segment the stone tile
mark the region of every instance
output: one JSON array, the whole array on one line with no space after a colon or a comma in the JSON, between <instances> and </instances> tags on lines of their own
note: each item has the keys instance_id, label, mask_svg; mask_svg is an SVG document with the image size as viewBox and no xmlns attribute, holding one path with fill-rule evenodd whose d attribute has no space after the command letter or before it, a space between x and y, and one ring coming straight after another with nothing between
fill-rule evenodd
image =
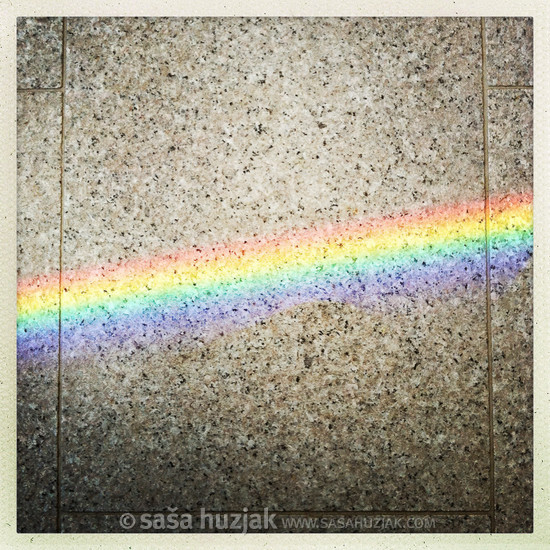
<instances>
[{"instance_id":1,"label":"stone tile","mask_svg":"<svg viewBox=\"0 0 550 550\"><path fill-rule=\"evenodd\" d=\"M22 281L54 273L59 264L61 95L56 92L18 93L17 128L17 166L17 225L18 281ZM18 532L46 532L55 530L56 500L56 453L58 332L45 337L36 337L30 343L18 333L17 412L18 485L17 492Z\"/></svg>"},{"instance_id":2,"label":"stone tile","mask_svg":"<svg viewBox=\"0 0 550 550\"><path fill-rule=\"evenodd\" d=\"M266 523L264 512L259 511L262 528L250 529L256 525L251 519L246 521L248 527L247 532L294 533L335 533L340 532L385 533L485 533L490 531L489 517L482 515L400 515L349 515L343 516L335 515L293 515L277 514L272 519L272 524ZM220 526L226 525L223 513L218 519L214 513L211 519L205 514L201 525L201 512L188 516L175 510L179 524L175 526L176 519L169 519L170 511L149 514L144 517L139 514L133 514L124 518L121 526L121 514L64 514L63 519L63 533L142 533L146 532L183 533L241 532L243 530L215 529L217 519ZM232 518L228 515L228 525L231 525ZM255 513L251 511L248 516Z\"/></svg>"},{"instance_id":3,"label":"stone tile","mask_svg":"<svg viewBox=\"0 0 550 550\"><path fill-rule=\"evenodd\" d=\"M494 390L496 514L498 532L531 532L533 528L533 307L532 237L528 234L521 240L517 239L511 243L497 237L492 231L492 323ZM496 199L496 195L532 192L533 162L533 144L532 91L499 90L490 92L489 106L491 207L492 220L499 213L500 204ZM525 198L526 215L532 220L532 204ZM506 275L510 272L519 272L514 279ZM511 219L509 227L519 220Z\"/></svg>"},{"instance_id":4,"label":"stone tile","mask_svg":"<svg viewBox=\"0 0 550 550\"><path fill-rule=\"evenodd\" d=\"M74 269L313 225L483 198L483 170L479 19L71 19L68 24L64 255L65 269ZM482 248L464 284L454 283L458 268L449 268L447 292L434 283L416 294L388 295L368 311L351 305L314 303L295 307L241 331L189 346L163 342L164 327L142 328L154 337L145 345L119 334L119 346L106 345L107 329L79 332L80 346L63 352L63 506L71 510L179 509L265 507L282 510L485 510L488 506L487 351ZM62 338L66 343L81 329L67 322Z\"/></svg>"},{"instance_id":5,"label":"stone tile","mask_svg":"<svg viewBox=\"0 0 550 550\"><path fill-rule=\"evenodd\" d=\"M56 17L18 17L17 22L17 82L18 88L53 88L61 86L62 76L62 41L63 27L62 18Z\"/></svg>"},{"instance_id":6,"label":"stone tile","mask_svg":"<svg viewBox=\"0 0 550 550\"><path fill-rule=\"evenodd\" d=\"M480 198L482 167L479 22L468 19L451 20L337 19L149 19L70 19L68 26L67 139L65 256L70 267L122 260L129 257L271 233L318 223L406 210L418 206ZM102 216L91 224L94 212Z\"/></svg>"},{"instance_id":7,"label":"stone tile","mask_svg":"<svg viewBox=\"0 0 550 550\"><path fill-rule=\"evenodd\" d=\"M532 266L530 262L520 274L512 286L501 292L493 292L492 308L495 424L495 463L497 532L532 532L533 528L533 331L532 308Z\"/></svg>"},{"instance_id":8,"label":"stone tile","mask_svg":"<svg viewBox=\"0 0 550 550\"><path fill-rule=\"evenodd\" d=\"M61 209L60 200L61 93L57 92L44 92L28 93L20 92L18 96L17 129L18 209L17 230L18 278L25 279L38 274L43 275L50 274L58 270L59 262L60 218Z\"/></svg>"},{"instance_id":9,"label":"stone tile","mask_svg":"<svg viewBox=\"0 0 550 550\"><path fill-rule=\"evenodd\" d=\"M533 17L491 17L486 19L487 57L487 79L489 85L514 85L529 86L533 84Z\"/></svg>"},{"instance_id":10,"label":"stone tile","mask_svg":"<svg viewBox=\"0 0 550 550\"><path fill-rule=\"evenodd\" d=\"M533 92L529 90L490 90L488 98L489 138L489 151L490 155L489 170L489 176L491 187L491 192L500 195L510 193L532 193L533 187Z\"/></svg>"},{"instance_id":11,"label":"stone tile","mask_svg":"<svg viewBox=\"0 0 550 550\"><path fill-rule=\"evenodd\" d=\"M207 508L221 510L270 506L272 510L405 509L482 509L487 506L488 463L486 393L486 348L480 325L483 315L472 298L454 299L452 315L445 300L418 299L397 305L392 313L365 314L349 305L313 304L279 314L259 327L252 327L195 349L119 349L81 359L64 359L65 506L70 509L160 509L169 505L187 509Z\"/></svg>"}]
</instances>

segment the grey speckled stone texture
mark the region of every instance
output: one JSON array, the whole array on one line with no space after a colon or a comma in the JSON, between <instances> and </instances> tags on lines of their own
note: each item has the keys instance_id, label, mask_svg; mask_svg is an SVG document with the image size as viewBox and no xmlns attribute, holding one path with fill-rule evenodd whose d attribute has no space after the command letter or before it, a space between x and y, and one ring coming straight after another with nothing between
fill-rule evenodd
<instances>
[{"instance_id":1,"label":"grey speckled stone texture","mask_svg":"<svg viewBox=\"0 0 550 550\"><path fill-rule=\"evenodd\" d=\"M494 283L492 289L493 360L494 384L496 516L498 532L527 532L533 529L533 409L533 328L532 307L533 301L532 264L529 260L528 267L507 287ZM492 194L533 192L533 92L528 90L492 90L489 95L490 179ZM497 242L492 244L491 254L502 253ZM493 275L498 276L498 266L492 265ZM493 206L490 214L496 214ZM510 255L516 251L509 249Z\"/></svg>"},{"instance_id":2,"label":"grey speckled stone texture","mask_svg":"<svg viewBox=\"0 0 550 550\"><path fill-rule=\"evenodd\" d=\"M479 20L385 19L268 19L263 21L236 19L78 19L68 21L68 57L65 257L67 267L119 260L140 255L300 227L480 197L482 190L482 123L479 74L481 63ZM100 223L89 223L97 211Z\"/></svg>"},{"instance_id":3,"label":"grey speckled stone texture","mask_svg":"<svg viewBox=\"0 0 550 550\"><path fill-rule=\"evenodd\" d=\"M55 88L61 86L62 76L62 18L54 17L18 17L17 22L17 80L18 88Z\"/></svg>"},{"instance_id":4,"label":"grey speckled stone texture","mask_svg":"<svg viewBox=\"0 0 550 550\"><path fill-rule=\"evenodd\" d=\"M529 86L533 84L533 19L525 17L492 17L486 19L487 55L487 78L489 86L500 85L512 85Z\"/></svg>"},{"instance_id":5,"label":"grey speckled stone texture","mask_svg":"<svg viewBox=\"0 0 550 550\"><path fill-rule=\"evenodd\" d=\"M533 192L533 90L489 90L488 98L489 142L489 170L490 190L492 194Z\"/></svg>"},{"instance_id":6,"label":"grey speckled stone texture","mask_svg":"<svg viewBox=\"0 0 550 550\"><path fill-rule=\"evenodd\" d=\"M39 273L53 273L59 265L59 224L61 111L61 95L56 92L43 92L39 94L19 93L17 116L17 223L18 273L23 277ZM58 334L43 343L43 348L37 356L40 361L18 358L17 393L18 398L17 417L18 479L17 494L18 529L25 532L39 532L54 531L56 527L56 434Z\"/></svg>"},{"instance_id":7,"label":"grey speckled stone texture","mask_svg":"<svg viewBox=\"0 0 550 550\"><path fill-rule=\"evenodd\" d=\"M273 231L483 197L480 23L478 19L305 19L72 19L68 21L64 258L67 269ZM194 348L136 347L129 342L85 356L93 341L82 340L80 353L64 353L63 464L63 508L73 510L270 506L274 509L467 510L488 508L489 471L486 318L484 291L467 282L436 299L422 294L387 301L383 310L367 313L342 304L312 304L288 310L259 325ZM472 264L472 279L484 276L482 261Z\"/></svg>"},{"instance_id":8,"label":"grey speckled stone texture","mask_svg":"<svg viewBox=\"0 0 550 550\"><path fill-rule=\"evenodd\" d=\"M362 304L310 301L216 338L170 339L165 325L140 323L134 332L112 332L101 316L89 333L63 313L62 350L61 510L56 509L58 331L18 355L18 531L54 532L59 511L63 532L122 532L118 514L130 510L235 510L268 508L278 514L278 526L303 511L311 519L345 510L364 520L355 526L311 526L306 532L486 532L490 530L490 443L485 252L481 244L464 271L452 263L418 290L396 293L397 280L382 295ZM246 238L389 214L399 223L404 211L484 198L481 27L480 18L408 19L68 18L65 100L63 268L69 270ZM533 526L532 258L525 240L503 247L491 225L491 295L496 532L530 532ZM55 273L60 265L61 92L31 90L62 86L62 18L18 18L18 77L18 97L17 128L17 247L19 280ZM493 88L532 85L532 18L487 18L487 53L490 211L493 223L503 194L533 192L533 91ZM407 518L433 519L434 523L408 528ZM370 527L364 511L389 522Z\"/></svg>"},{"instance_id":9,"label":"grey speckled stone texture","mask_svg":"<svg viewBox=\"0 0 550 550\"><path fill-rule=\"evenodd\" d=\"M483 509L487 505L488 467L486 392L486 344L479 326L484 313L475 305L480 296L457 296L450 316L448 301L414 300L394 305L392 313L367 314L346 305L310 304L277 315L261 325L228 336L195 350L119 350L83 360L65 360L64 461L64 498L67 509L161 509L168 506L190 509L207 508L219 510L270 506L272 510L435 510ZM455 329L459 318L465 329Z\"/></svg>"},{"instance_id":10,"label":"grey speckled stone texture","mask_svg":"<svg viewBox=\"0 0 550 550\"><path fill-rule=\"evenodd\" d=\"M17 133L17 166L18 182L17 195L18 207L17 232L18 278L32 277L37 274L49 274L59 270L60 214L60 188L61 99L61 93L52 91L36 93L18 92Z\"/></svg>"},{"instance_id":11,"label":"grey speckled stone texture","mask_svg":"<svg viewBox=\"0 0 550 550\"><path fill-rule=\"evenodd\" d=\"M64 255L66 269L251 235L483 197L480 23L478 19L343 19L71 19L68 23ZM489 478L486 316L483 290L468 282L436 299L421 294L386 303L383 310L366 313L350 306L313 303L283 312L262 324L194 348L136 347L129 342L82 357L78 352L63 354L63 507L67 510L133 509L268 506L274 509L459 510L488 509ZM473 263L472 279L483 277L484 263ZM83 339L80 353L97 344Z\"/></svg>"}]
</instances>

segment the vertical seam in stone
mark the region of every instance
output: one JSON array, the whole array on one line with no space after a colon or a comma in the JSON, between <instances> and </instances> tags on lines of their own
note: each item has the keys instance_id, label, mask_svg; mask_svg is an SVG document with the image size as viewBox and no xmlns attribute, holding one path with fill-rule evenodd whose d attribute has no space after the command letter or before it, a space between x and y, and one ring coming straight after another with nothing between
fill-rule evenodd
<instances>
[{"instance_id":1,"label":"vertical seam in stone","mask_svg":"<svg viewBox=\"0 0 550 550\"><path fill-rule=\"evenodd\" d=\"M62 335L61 331L62 327L62 307L61 303L62 297L63 247L64 174L64 147L65 89L66 57L66 17L64 17L62 31L62 59L61 82L61 123L60 158L60 232L59 255L58 322L58 378L57 382L58 388L57 419L57 477L56 528L57 532L61 532L61 439L62 411L62 355L61 351Z\"/></svg>"},{"instance_id":2,"label":"vertical seam in stone","mask_svg":"<svg viewBox=\"0 0 550 550\"><path fill-rule=\"evenodd\" d=\"M485 233L486 287L486 320L488 355L488 406L489 428L489 454L490 510L491 532L495 533L495 468L494 445L494 437L493 384L492 329L491 306L491 272L490 265L491 261L490 250L490 206L488 132L488 89L487 82L486 47L485 18L481 17L482 80L483 137L484 167L485 211Z\"/></svg>"}]
</instances>

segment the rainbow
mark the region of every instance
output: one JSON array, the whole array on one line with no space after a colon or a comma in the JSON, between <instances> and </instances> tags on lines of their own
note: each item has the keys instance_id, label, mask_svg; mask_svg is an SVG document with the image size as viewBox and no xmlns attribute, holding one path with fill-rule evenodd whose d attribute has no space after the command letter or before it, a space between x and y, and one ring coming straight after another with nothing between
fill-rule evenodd
<instances>
[{"instance_id":1,"label":"rainbow","mask_svg":"<svg viewBox=\"0 0 550 550\"><path fill-rule=\"evenodd\" d=\"M27 357L41 352L47 342L54 343L61 325L63 349L92 349L114 339L146 344L152 340L175 338L179 342L206 339L266 318L281 310L311 301L339 301L365 307L381 301L388 294L412 295L421 291L440 292L458 285L485 284L486 238L486 201L471 201L380 217L349 221L267 236L191 248L157 256L146 256L118 264L109 264L22 279L18 283L18 354ZM531 193L491 198L490 245L492 266L502 266L510 278L532 254L533 225Z\"/></svg>"}]
</instances>

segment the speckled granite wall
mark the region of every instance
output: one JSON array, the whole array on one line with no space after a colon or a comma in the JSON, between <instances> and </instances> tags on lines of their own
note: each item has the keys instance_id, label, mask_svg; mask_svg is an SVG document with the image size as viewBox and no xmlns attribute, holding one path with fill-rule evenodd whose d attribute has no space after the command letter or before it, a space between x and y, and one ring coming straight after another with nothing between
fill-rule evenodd
<instances>
[{"instance_id":1,"label":"speckled granite wall","mask_svg":"<svg viewBox=\"0 0 550 550\"><path fill-rule=\"evenodd\" d=\"M31 276L39 286L45 274L55 273L59 265L60 239L60 189L61 96L55 92L27 93L19 91L17 120L18 206L17 241L19 281ZM37 351L32 358L18 357L17 395L18 399L18 478L17 493L19 526L30 531L47 531L55 529L56 507L56 455L57 403L58 333L54 330L49 338L37 339L35 347Z\"/></svg>"},{"instance_id":2,"label":"speckled granite wall","mask_svg":"<svg viewBox=\"0 0 550 550\"><path fill-rule=\"evenodd\" d=\"M286 530L459 532L528 531L532 528L532 316L531 305L532 95L532 21L525 19L371 19L67 18L18 21L18 191L19 311L18 334L19 416L19 531L121 531L120 514L133 511L270 510L281 518L320 517L404 518L402 523L313 526ZM405 521L428 517L428 524Z\"/></svg>"}]
</instances>

